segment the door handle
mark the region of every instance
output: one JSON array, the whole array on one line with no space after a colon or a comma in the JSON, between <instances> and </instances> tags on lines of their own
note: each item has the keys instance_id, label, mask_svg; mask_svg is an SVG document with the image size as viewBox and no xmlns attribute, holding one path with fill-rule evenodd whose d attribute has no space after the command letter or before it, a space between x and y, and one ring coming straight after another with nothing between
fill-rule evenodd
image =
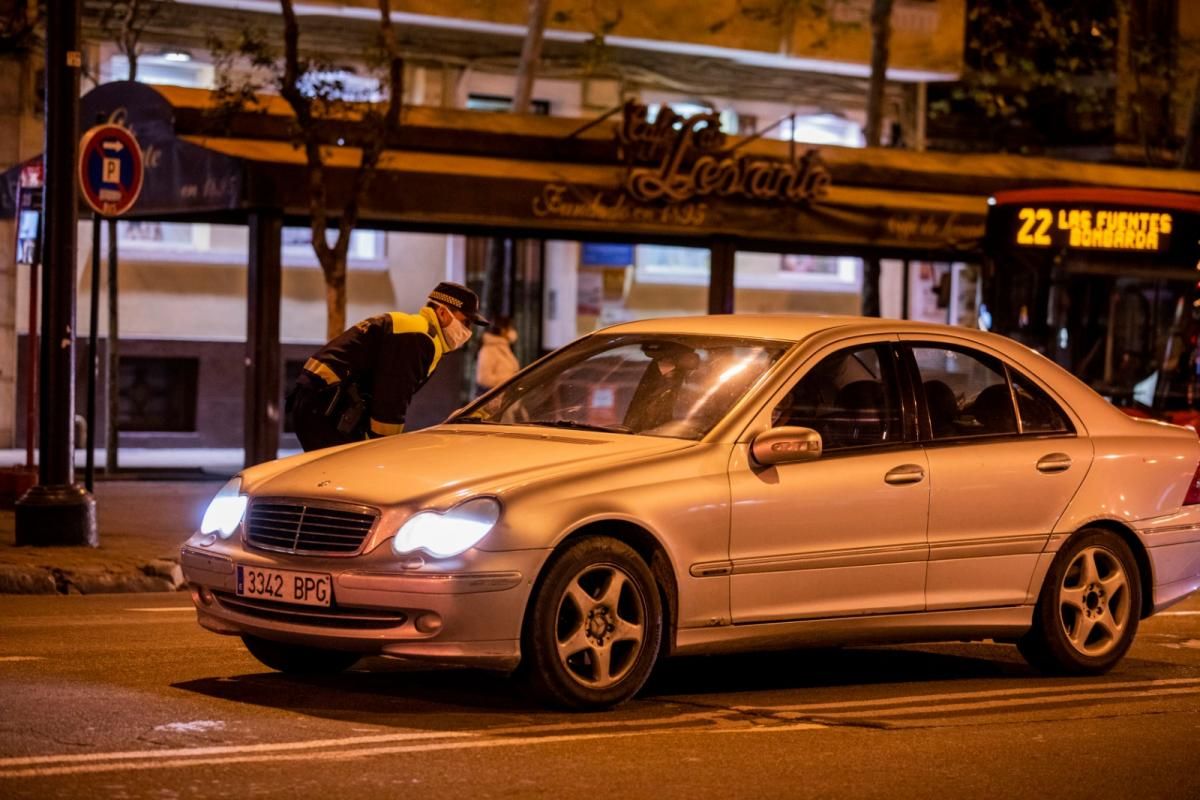
<instances>
[{"instance_id":1,"label":"door handle","mask_svg":"<svg viewBox=\"0 0 1200 800\"><path fill-rule=\"evenodd\" d=\"M884 477L885 482L892 485L901 485L917 483L923 480L925 475L925 471L921 466L914 464L906 464L894 468L888 471Z\"/></svg>"},{"instance_id":2,"label":"door handle","mask_svg":"<svg viewBox=\"0 0 1200 800\"><path fill-rule=\"evenodd\" d=\"M1042 457L1037 463L1036 467L1038 471L1049 474L1063 472L1069 469L1073 463L1071 457L1064 453L1052 453Z\"/></svg>"}]
</instances>

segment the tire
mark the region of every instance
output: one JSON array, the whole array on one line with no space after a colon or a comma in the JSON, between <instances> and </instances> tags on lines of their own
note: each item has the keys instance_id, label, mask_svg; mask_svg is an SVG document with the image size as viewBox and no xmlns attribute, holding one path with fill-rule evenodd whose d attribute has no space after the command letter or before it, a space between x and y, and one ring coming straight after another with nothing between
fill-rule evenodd
<instances>
[{"instance_id":1,"label":"tire","mask_svg":"<svg viewBox=\"0 0 1200 800\"><path fill-rule=\"evenodd\" d=\"M553 559L535 591L523 630L521 676L537 697L553 705L580 711L612 708L632 698L649 677L660 648L663 625L662 602L656 582L644 560L631 547L613 538L598 536L579 540Z\"/></svg>"},{"instance_id":2,"label":"tire","mask_svg":"<svg viewBox=\"0 0 1200 800\"><path fill-rule=\"evenodd\" d=\"M247 635L243 635L242 640L248 651L265 666L283 673L301 675L317 675L341 673L355 664L362 656L357 653L331 650L277 642Z\"/></svg>"},{"instance_id":3,"label":"tire","mask_svg":"<svg viewBox=\"0 0 1200 800\"><path fill-rule=\"evenodd\" d=\"M1105 529L1085 529L1070 540L1051 565L1035 608L1033 628L1018 643L1018 648L1029 663L1045 672L1076 675L1105 673L1120 661L1131 645L1139 624L1142 598L1139 574L1134 556L1128 545L1117 535Z\"/></svg>"}]
</instances>

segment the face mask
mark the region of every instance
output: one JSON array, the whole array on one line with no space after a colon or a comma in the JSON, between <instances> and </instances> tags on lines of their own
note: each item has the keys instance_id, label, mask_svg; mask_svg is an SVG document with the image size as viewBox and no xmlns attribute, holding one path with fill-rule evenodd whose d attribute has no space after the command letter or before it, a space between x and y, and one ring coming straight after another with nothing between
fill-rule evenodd
<instances>
[{"instance_id":1,"label":"face mask","mask_svg":"<svg viewBox=\"0 0 1200 800\"><path fill-rule=\"evenodd\" d=\"M505 334L506 338L510 343L514 343L518 337L517 332L513 329L508 329Z\"/></svg>"},{"instance_id":2,"label":"face mask","mask_svg":"<svg viewBox=\"0 0 1200 800\"><path fill-rule=\"evenodd\" d=\"M472 334L470 330L457 319L452 317L450 324L442 327L443 334L449 346L450 351L457 350L462 346L470 339Z\"/></svg>"}]
</instances>

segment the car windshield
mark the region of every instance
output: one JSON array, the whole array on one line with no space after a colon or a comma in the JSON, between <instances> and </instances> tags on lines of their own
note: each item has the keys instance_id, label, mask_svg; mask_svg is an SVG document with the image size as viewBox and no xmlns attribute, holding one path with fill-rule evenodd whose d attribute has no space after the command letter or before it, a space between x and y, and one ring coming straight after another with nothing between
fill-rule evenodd
<instances>
[{"instance_id":1,"label":"car windshield","mask_svg":"<svg viewBox=\"0 0 1200 800\"><path fill-rule=\"evenodd\" d=\"M791 342L733 337L678 334L595 335L583 339L557 352L451 418L449 422L518 424L608 431L698 440L706 435L789 348Z\"/></svg>"}]
</instances>

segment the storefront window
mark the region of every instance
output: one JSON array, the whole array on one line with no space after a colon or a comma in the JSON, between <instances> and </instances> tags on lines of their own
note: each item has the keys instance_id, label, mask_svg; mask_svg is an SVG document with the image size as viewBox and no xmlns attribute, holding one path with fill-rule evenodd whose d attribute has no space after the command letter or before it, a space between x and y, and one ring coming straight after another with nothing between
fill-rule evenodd
<instances>
[{"instance_id":1,"label":"storefront window","mask_svg":"<svg viewBox=\"0 0 1200 800\"><path fill-rule=\"evenodd\" d=\"M666 283L673 284L708 285L710 270L710 251L705 248L697 248L651 245L638 245L636 249L637 276L639 281L645 283Z\"/></svg>"},{"instance_id":2,"label":"storefront window","mask_svg":"<svg viewBox=\"0 0 1200 800\"><path fill-rule=\"evenodd\" d=\"M839 256L738 252L735 259L735 288L734 311L741 313L824 313L857 314L860 310L862 263L858 258Z\"/></svg>"},{"instance_id":3,"label":"storefront window","mask_svg":"<svg viewBox=\"0 0 1200 800\"><path fill-rule=\"evenodd\" d=\"M986 329L986 313L981 307L980 269L977 265L960 262L936 262L913 260L884 259L881 263L881 277L880 286L883 317L904 318L918 321Z\"/></svg>"},{"instance_id":4,"label":"storefront window","mask_svg":"<svg viewBox=\"0 0 1200 800\"><path fill-rule=\"evenodd\" d=\"M351 235L348 253L349 263L365 267L386 267L386 239L383 232L368 230L353 230ZM284 227L282 234L282 258L284 266L314 266L318 263L312 247L312 239L311 228L299 227ZM332 247L337 237L337 230L327 230L327 240Z\"/></svg>"}]
</instances>

